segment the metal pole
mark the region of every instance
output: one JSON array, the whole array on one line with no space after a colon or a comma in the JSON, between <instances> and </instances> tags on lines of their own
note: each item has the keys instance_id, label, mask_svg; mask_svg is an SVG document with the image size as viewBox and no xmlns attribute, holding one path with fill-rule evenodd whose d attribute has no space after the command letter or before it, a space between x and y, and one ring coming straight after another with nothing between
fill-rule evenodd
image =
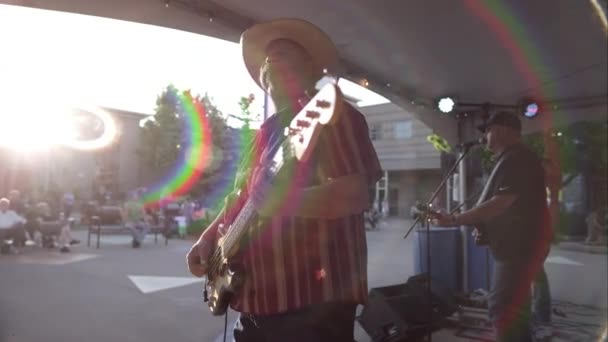
<instances>
[{"instance_id":1,"label":"metal pole","mask_svg":"<svg viewBox=\"0 0 608 342\"><path fill-rule=\"evenodd\" d=\"M465 226L461 226L460 228L462 244L462 278L462 291L466 292L468 288L468 254L467 245L468 247L467 238L468 238L467 229ZM459 164L459 200L461 207L463 211L467 209L466 200L468 196L467 191L466 177L467 169L466 164L466 159ZM459 153L461 157L464 153L464 151Z\"/></svg>"},{"instance_id":2,"label":"metal pole","mask_svg":"<svg viewBox=\"0 0 608 342\"><path fill-rule=\"evenodd\" d=\"M428 322L427 341L430 342L432 341L432 337L433 311L433 306L432 283L432 268L431 257L432 259L431 251L430 220L426 219L426 248L427 270L428 277L427 282L427 297L429 302L427 303L428 315Z\"/></svg>"},{"instance_id":3,"label":"metal pole","mask_svg":"<svg viewBox=\"0 0 608 342\"><path fill-rule=\"evenodd\" d=\"M379 198L380 194L380 183L382 180L382 179L376 182L375 192L374 205L374 206L379 213L381 210L380 202Z\"/></svg>"},{"instance_id":4,"label":"metal pole","mask_svg":"<svg viewBox=\"0 0 608 342\"><path fill-rule=\"evenodd\" d=\"M386 212L383 212L384 217L388 217L389 211L389 175L387 170L385 170L385 184L384 182L385 187L384 194L384 201L386 204L386 208L383 207L383 211L386 210Z\"/></svg>"},{"instance_id":5,"label":"metal pole","mask_svg":"<svg viewBox=\"0 0 608 342\"><path fill-rule=\"evenodd\" d=\"M264 97L263 110L264 112L263 116L264 122L268 117L268 99L269 95L265 92L264 93Z\"/></svg>"},{"instance_id":6,"label":"metal pole","mask_svg":"<svg viewBox=\"0 0 608 342\"><path fill-rule=\"evenodd\" d=\"M452 176L450 176L446 184L446 212L451 212L452 208L451 204L452 200L451 196L452 188Z\"/></svg>"}]
</instances>

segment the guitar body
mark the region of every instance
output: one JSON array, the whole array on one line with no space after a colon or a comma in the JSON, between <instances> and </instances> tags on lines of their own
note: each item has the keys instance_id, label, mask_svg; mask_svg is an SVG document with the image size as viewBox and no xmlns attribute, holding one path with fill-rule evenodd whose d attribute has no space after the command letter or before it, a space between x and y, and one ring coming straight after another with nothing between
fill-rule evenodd
<instances>
[{"instance_id":1,"label":"guitar body","mask_svg":"<svg viewBox=\"0 0 608 342\"><path fill-rule=\"evenodd\" d=\"M236 293L241 290L245 279L245 274L244 270L240 265L234 264L230 265L226 259L219 268L219 272L212 277L209 277L209 281L207 286L209 289L208 305L211 312L214 316L220 316L225 314L234 295Z\"/></svg>"},{"instance_id":2,"label":"guitar body","mask_svg":"<svg viewBox=\"0 0 608 342\"><path fill-rule=\"evenodd\" d=\"M209 293L208 304L212 314L218 316L225 314L234 295L240 292L245 282L246 271L240 264L233 260L252 220L257 216L253 203L248 198L230 224L226 234L220 239L209 264L207 289ZM329 125L335 123L343 105L341 92L336 84L328 84L323 87L302 109L285 129L285 143L275 154L269 164L265 166L272 177L276 176L284 163L283 158L285 152L294 159L298 161L305 161L309 158L316 143L323 125Z\"/></svg>"}]
</instances>

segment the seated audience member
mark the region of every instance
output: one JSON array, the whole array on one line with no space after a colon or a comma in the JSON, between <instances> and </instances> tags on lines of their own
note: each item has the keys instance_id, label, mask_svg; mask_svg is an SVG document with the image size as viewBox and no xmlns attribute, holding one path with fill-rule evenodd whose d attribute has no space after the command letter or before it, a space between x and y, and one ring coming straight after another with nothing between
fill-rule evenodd
<instances>
[{"instance_id":1,"label":"seated audience member","mask_svg":"<svg viewBox=\"0 0 608 342\"><path fill-rule=\"evenodd\" d=\"M35 233L37 242L48 248L59 247L61 252L64 253L70 252L70 246L80 242L73 238L71 232L71 222L69 219L62 217L56 218L51 215L51 209L47 202L39 202L36 207L36 214L37 216L32 226L36 227L37 232Z\"/></svg>"},{"instance_id":2,"label":"seated audience member","mask_svg":"<svg viewBox=\"0 0 608 342\"><path fill-rule=\"evenodd\" d=\"M69 218L71 216L72 212L75 202L75 197L73 193L69 191L66 191L63 196L63 211L65 215L66 218Z\"/></svg>"},{"instance_id":3,"label":"seated audience member","mask_svg":"<svg viewBox=\"0 0 608 342\"><path fill-rule=\"evenodd\" d=\"M14 251L13 246L7 245L6 240L12 240L15 245L22 246L25 244L26 238L26 233L23 224L25 223L25 219L17 214L15 211L9 209L10 201L6 198L0 198L0 248L3 253L8 253Z\"/></svg>"},{"instance_id":4,"label":"seated audience member","mask_svg":"<svg viewBox=\"0 0 608 342\"><path fill-rule=\"evenodd\" d=\"M121 212L123 221L125 225L131 232L133 237L132 244L132 248L139 248L151 226L149 225L148 216L145 211L144 205L139 200L139 195L137 192L133 192L129 195L129 199L123 205Z\"/></svg>"}]
</instances>

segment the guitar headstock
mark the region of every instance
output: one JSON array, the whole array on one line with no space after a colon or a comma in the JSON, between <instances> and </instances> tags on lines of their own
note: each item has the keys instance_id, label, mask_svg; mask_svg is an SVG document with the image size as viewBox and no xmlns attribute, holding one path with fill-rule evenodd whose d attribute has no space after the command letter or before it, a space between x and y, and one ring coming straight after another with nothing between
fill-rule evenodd
<instances>
[{"instance_id":1,"label":"guitar headstock","mask_svg":"<svg viewBox=\"0 0 608 342\"><path fill-rule=\"evenodd\" d=\"M312 98L292 120L289 126L285 128L285 134L288 138L291 146L293 155L300 161L307 160L315 145L323 125L330 125L336 122L343 109L343 98L340 90L336 84L327 84Z\"/></svg>"}]
</instances>

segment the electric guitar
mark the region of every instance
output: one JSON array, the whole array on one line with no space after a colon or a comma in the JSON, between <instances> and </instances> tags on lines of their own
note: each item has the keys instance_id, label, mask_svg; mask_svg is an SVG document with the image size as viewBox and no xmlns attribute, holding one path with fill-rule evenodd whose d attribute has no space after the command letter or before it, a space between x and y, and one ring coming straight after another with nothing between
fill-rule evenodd
<instances>
[{"instance_id":1,"label":"electric guitar","mask_svg":"<svg viewBox=\"0 0 608 342\"><path fill-rule=\"evenodd\" d=\"M204 290L204 299L208 304L211 313L216 316L221 316L226 312L233 296L241 290L245 279L245 271L243 267L235 263L231 263L231 259L237 252L252 220L257 216L251 199L247 199L238 213L230 223L226 233L219 239L210 259L207 274L207 283ZM272 157L271 165L267 165L271 178L275 177L285 163L284 157L285 153L297 161L303 162L309 159L318 139L323 126L335 123L343 109L343 98L339 88L334 84L328 84L321 89L302 109L292 120L284 133L286 138L281 146Z\"/></svg>"}]
</instances>

